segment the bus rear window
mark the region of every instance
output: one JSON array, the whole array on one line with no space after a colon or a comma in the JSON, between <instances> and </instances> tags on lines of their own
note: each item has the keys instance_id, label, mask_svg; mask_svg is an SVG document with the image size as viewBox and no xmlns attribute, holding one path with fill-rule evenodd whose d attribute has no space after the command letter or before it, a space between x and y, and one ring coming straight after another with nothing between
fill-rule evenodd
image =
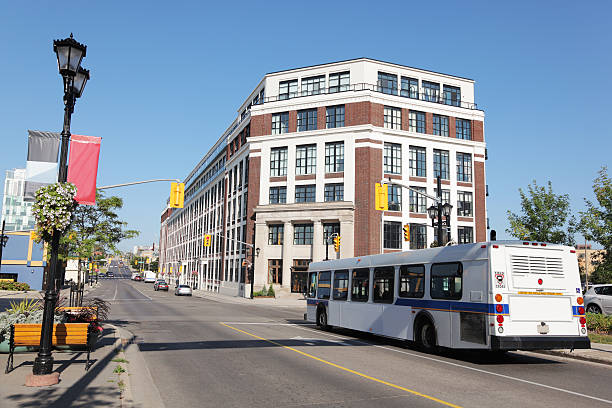
<instances>
[{"instance_id":1,"label":"bus rear window","mask_svg":"<svg viewBox=\"0 0 612 408\"><path fill-rule=\"evenodd\" d=\"M379 267L374 269L373 292L373 301L376 303L392 303L394 295L394 282L395 268L391 265L386 267Z\"/></svg>"},{"instance_id":2,"label":"bus rear window","mask_svg":"<svg viewBox=\"0 0 612 408\"><path fill-rule=\"evenodd\" d=\"M458 262L446 263L432 264L431 269L431 278L430 295L432 299L450 299L459 300L462 296L462 265Z\"/></svg>"},{"instance_id":3,"label":"bus rear window","mask_svg":"<svg viewBox=\"0 0 612 408\"><path fill-rule=\"evenodd\" d=\"M357 302L367 302L369 298L369 269L365 268L353 270L352 275L352 283L351 300Z\"/></svg>"},{"instance_id":4,"label":"bus rear window","mask_svg":"<svg viewBox=\"0 0 612 408\"><path fill-rule=\"evenodd\" d=\"M400 265L399 282L399 297L416 298L422 298L424 295L424 289L425 269L424 265Z\"/></svg>"},{"instance_id":5,"label":"bus rear window","mask_svg":"<svg viewBox=\"0 0 612 408\"><path fill-rule=\"evenodd\" d=\"M327 271L327 272L319 272L318 291L318 299L329 299L330 295L331 283L331 272Z\"/></svg>"},{"instance_id":6,"label":"bus rear window","mask_svg":"<svg viewBox=\"0 0 612 408\"><path fill-rule=\"evenodd\" d=\"M336 271L334 273L333 296L332 294L333 300L347 300L348 296L348 270L342 270Z\"/></svg>"}]
</instances>

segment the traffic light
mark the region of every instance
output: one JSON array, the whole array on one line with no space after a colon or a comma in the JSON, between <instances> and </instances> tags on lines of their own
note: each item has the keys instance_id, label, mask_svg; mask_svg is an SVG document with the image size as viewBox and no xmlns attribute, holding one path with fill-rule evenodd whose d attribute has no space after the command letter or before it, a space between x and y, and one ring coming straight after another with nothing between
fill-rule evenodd
<instances>
[{"instance_id":1,"label":"traffic light","mask_svg":"<svg viewBox=\"0 0 612 408\"><path fill-rule=\"evenodd\" d=\"M403 226L404 236L404 241L410 242L410 228L409 224L407 224Z\"/></svg>"},{"instance_id":2,"label":"traffic light","mask_svg":"<svg viewBox=\"0 0 612 408\"><path fill-rule=\"evenodd\" d=\"M384 211L388 210L388 185L384 184L376 183L375 188L375 209L377 210Z\"/></svg>"},{"instance_id":3,"label":"traffic light","mask_svg":"<svg viewBox=\"0 0 612 408\"><path fill-rule=\"evenodd\" d=\"M183 183L171 182L170 205L171 208L184 208L184 189L185 185Z\"/></svg>"},{"instance_id":4,"label":"traffic light","mask_svg":"<svg viewBox=\"0 0 612 408\"><path fill-rule=\"evenodd\" d=\"M336 235L333 240L334 242L334 246L335 252L340 252L340 242L341 238L340 235Z\"/></svg>"},{"instance_id":5,"label":"traffic light","mask_svg":"<svg viewBox=\"0 0 612 408\"><path fill-rule=\"evenodd\" d=\"M205 247L209 247L211 246L212 236L211 234L205 234L204 237L204 245Z\"/></svg>"}]
</instances>

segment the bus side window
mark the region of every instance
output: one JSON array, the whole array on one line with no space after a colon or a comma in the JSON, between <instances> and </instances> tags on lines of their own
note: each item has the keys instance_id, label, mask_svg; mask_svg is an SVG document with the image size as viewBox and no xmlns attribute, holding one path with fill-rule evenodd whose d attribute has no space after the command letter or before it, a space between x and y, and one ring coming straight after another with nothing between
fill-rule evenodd
<instances>
[{"instance_id":1,"label":"bus side window","mask_svg":"<svg viewBox=\"0 0 612 408\"><path fill-rule=\"evenodd\" d=\"M447 263L432 264L431 268L430 297L436 299L450 299L459 300L462 296L462 264L458 262L451 262Z\"/></svg>"},{"instance_id":2,"label":"bus side window","mask_svg":"<svg viewBox=\"0 0 612 408\"><path fill-rule=\"evenodd\" d=\"M348 297L348 270L340 270L334 272L333 296L332 294L333 300L340 300L345 301Z\"/></svg>"},{"instance_id":3,"label":"bus side window","mask_svg":"<svg viewBox=\"0 0 612 408\"><path fill-rule=\"evenodd\" d=\"M373 286L373 302L378 303L392 303L394 295L394 280L395 268L392 266L387 266L385 267L378 267L374 269Z\"/></svg>"},{"instance_id":4,"label":"bus side window","mask_svg":"<svg viewBox=\"0 0 612 408\"><path fill-rule=\"evenodd\" d=\"M352 283L351 300L357 302L367 302L369 299L369 268L361 268L353 270L352 277Z\"/></svg>"},{"instance_id":5,"label":"bus side window","mask_svg":"<svg viewBox=\"0 0 612 408\"><path fill-rule=\"evenodd\" d=\"M329 299L330 295L331 283L331 272L328 271L319 273L318 290L317 295L318 299Z\"/></svg>"},{"instance_id":6,"label":"bus side window","mask_svg":"<svg viewBox=\"0 0 612 408\"><path fill-rule=\"evenodd\" d=\"M316 296L317 282L317 272L310 272L309 275L309 279L307 295L308 298L315 298Z\"/></svg>"},{"instance_id":7,"label":"bus side window","mask_svg":"<svg viewBox=\"0 0 612 408\"><path fill-rule=\"evenodd\" d=\"M399 275L400 284L399 293L399 297L416 298L422 298L424 295L424 291L425 269L424 265L401 265Z\"/></svg>"}]
</instances>

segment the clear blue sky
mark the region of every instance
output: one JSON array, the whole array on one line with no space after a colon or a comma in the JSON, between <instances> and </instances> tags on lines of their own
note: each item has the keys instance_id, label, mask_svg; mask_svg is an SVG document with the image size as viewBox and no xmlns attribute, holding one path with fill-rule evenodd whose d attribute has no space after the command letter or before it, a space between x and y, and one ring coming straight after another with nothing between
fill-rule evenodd
<instances>
[{"instance_id":1,"label":"clear blue sky","mask_svg":"<svg viewBox=\"0 0 612 408\"><path fill-rule=\"evenodd\" d=\"M184 178L235 117L237 108L267 72L363 56L475 79L476 101L486 112L485 133L488 146L487 179L489 186L488 210L491 224L501 238L506 237L506 210L519 210L518 189L535 179L541 185L551 180L556 193L570 193L573 211L583 210L583 197L592 198L592 182L600 166L612 164L611 98L612 38L609 19L612 5L609 1L578 2L560 1L469 2L413 2L403 1L379 3L369 1L297 2L108 1L66 5L60 2L9 2L0 6L0 170L25 166L28 129L60 131L63 117L62 87L51 42L74 33L75 39L89 46L83 65L90 70L92 77L74 111L72 133L103 137L97 185L161 177ZM168 184L152 184L108 191L124 198L123 218L142 233L139 238L122 243L122 249L158 241L160 214L169 191Z\"/></svg>"}]
</instances>

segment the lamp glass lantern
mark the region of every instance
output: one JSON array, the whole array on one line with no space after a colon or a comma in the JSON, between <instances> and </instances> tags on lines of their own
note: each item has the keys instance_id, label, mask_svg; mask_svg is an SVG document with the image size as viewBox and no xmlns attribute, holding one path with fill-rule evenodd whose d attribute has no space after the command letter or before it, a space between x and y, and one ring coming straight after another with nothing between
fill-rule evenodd
<instances>
[{"instance_id":1,"label":"lamp glass lantern","mask_svg":"<svg viewBox=\"0 0 612 408\"><path fill-rule=\"evenodd\" d=\"M442 206L442 210L443 216L448 217L451 213L451 211L453 207L451 204L447 203L446 203Z\"/></svg>"},{"instance_id":2,"label":"lamp glass lantern","mask_svg":"<svg viewBox=\"0 0 612 408\"><path fill-rule=\"evenodd\" d=\"M427 211L428 215L432 220L436 218L437 216L437 206L433 205L429 207L428 206Z\"/></svg>"},{"instance_id":3,"label":"lamp glass lantern","mask_svg":"<svg viewBox=\"0 0 612 408\"><path fill-rule=\"evenodd\" d=\"M53 45L54 51L57 55L58 67L60 74L64 75L75 76L83 58L86 54L86 46L74 40L71 33L71 37L61 40L54 40Z\"/></svg>"},{"instance_id":4,"label":"lamp glass lantern","mask_svg":"<svg viewBox=\"0 0 612 408\"><path fill-rule=\"evenodd\" d=\"M80 98L83 92L85 86L90 77L89 70L79 67L76 75L73 82L73 91L76 98Z\"/></svg>"}]
</instances>

